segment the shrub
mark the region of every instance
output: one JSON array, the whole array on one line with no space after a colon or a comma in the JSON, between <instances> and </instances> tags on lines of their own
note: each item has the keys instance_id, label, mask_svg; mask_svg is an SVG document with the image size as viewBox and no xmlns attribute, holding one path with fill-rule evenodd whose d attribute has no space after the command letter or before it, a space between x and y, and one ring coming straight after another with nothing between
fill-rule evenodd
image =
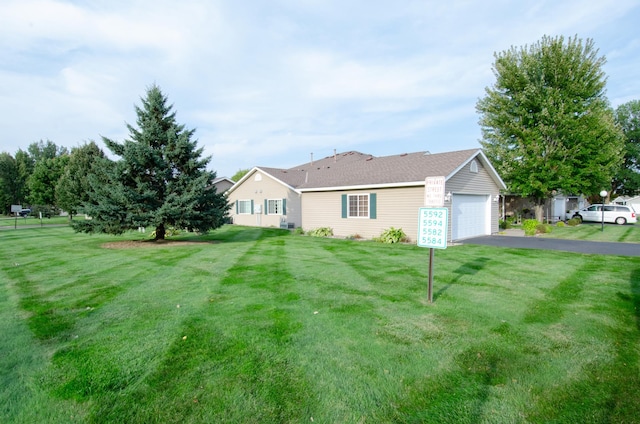
<instances>
[{"instance_id":1,"label":"shrub","mask_svg":"<svg viewBox=\"0 0 640 424\"><path fill-rule=\"evenodd\" d=\"M512 228L512 224L513 218L509 219L508 217L506 220L499 220L499 228L503 230L509 229Z\"/></svg>"},{"instance_id":2,"label":"shrub","mask_svg":"<svg viewBox=\"0 0 640 424\"><path fill-rule=\"evenodd\" d=\"M525 232L526 237L527 236L532 236L536 234L537 228L539 224L538 220L532 219L526 219L525 221L524 219L522 226Z\"/></svg>"},{"instance_id":3,"label":"shrub","mask_svg":"<svg viewBox=\"0 0 640 424\"><path fill-rule=\"evenodd\" d=\"M567 221L567 225L572 226L576 226L580 224L580 219L578 218L572 218Z\"/></svg>"},{"instance_id":4,"label":"shrub","mask_svg":"<svg viewBox=\"0 0 640 424\"><path fill-rule=\"evenodd\" d=\"M556 224L557 227L565 227L566 224L562 221L558 221Z\"/></svg>"},{"instance_id":5,"label":"shrub","mask_svg":"<svg viewBox=\"0 0 640 424\"><path fill-rule=\"evenodd\" d=\"M333 236L333 229L329 227L319 227L321 228L314 229L309 231L308 234L309 236L318 237L328 237Z\"/></svg>"},{"instance_id":6,"label":"shrub","mask_svg":"<svg viewBox=\"0 0 640 424\"><path fill-rule=\"evenodd\" d=\"M304 235L305 233L302 227L296 227L293 232L293 234L298 235Z\"/></svg>"},{"instance_id":7,"label":"shrub","mask_svg":"<svg viewBox=\"0 0 640 424\"><path fill-rule=\"evenodd\" d=\"M552 231L552 227L550 224L546 224L542 223L536 226L536 232L542 234L551 233Z\"/></svg>"},{"instance_id":8,"label":"shrub","mask_svg":"<svg viewBox=\"0 0 640 424\"><path fill-rule=\"evenodd\" d=\"M403 230L400 228L397 229L391 226L390 228L383 231L379 237L374 240L384 243L397 243L406 241L407 237Z\"/></svg>"}]
</instances>

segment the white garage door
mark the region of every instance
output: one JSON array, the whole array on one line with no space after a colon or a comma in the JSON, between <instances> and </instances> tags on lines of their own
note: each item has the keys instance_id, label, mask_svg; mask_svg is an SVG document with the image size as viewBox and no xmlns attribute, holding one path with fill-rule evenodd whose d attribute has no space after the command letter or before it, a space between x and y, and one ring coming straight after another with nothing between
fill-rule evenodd
<instances>
[{"instance_id":1,"label":"white garage door","mask_svg":"<svg viewBox=\"0 0 640 424\"><path fill-rule=\"evenodd\" d=\"M456 240L490 234L489 219L490 215L489 206L489 195L470 195L454 194L452 200L452 240Z\"/></svg>"}]
</instances>

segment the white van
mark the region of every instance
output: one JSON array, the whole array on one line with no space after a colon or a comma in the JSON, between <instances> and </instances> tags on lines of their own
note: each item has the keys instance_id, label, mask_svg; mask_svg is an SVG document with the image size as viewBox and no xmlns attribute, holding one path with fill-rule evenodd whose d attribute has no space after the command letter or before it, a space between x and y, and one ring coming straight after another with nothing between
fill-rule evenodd
<instances>
[{"instance_id":1,"label":"white van","mask_svg":"<svg viewBox=\"0 0 640 424\"><path fill-rule=\"evenodd\" d=\"M618 205L609 204L611 205L594 204L590 206L579 210L573 215L574 218L578 218L582 221L595 222L602 222L604 216L604 222L615 223L621 225L628 223L636 223L637 219L635 211L632 206Z\"/></svg>"}]
</instances>

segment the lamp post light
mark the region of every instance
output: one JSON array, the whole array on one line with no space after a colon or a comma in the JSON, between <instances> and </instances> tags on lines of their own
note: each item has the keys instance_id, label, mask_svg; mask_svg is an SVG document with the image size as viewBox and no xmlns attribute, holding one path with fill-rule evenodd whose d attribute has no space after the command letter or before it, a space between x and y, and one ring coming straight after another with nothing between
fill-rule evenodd
<instances>
[{"instance_id":1,"label":"lamp post light","mask_svg":"<svg viewBox=\"0 0 640 424\"><path fill-rule=\"evenodd\" d=\"M602 190L600 193L600 195L602 198L601 212L602 216L601 223L601 230L603 233L604 229L604 207L605 199L607 195L608 194L606 190Z\"/></svg>"}]
</instances>

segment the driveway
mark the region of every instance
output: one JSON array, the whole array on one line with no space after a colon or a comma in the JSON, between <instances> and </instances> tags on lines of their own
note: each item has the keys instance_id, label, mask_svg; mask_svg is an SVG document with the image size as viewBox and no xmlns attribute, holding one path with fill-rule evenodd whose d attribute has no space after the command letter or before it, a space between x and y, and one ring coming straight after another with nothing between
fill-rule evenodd
<instances>
[{"instance_id":1,"label":"driveway","mask_svg":"<svg viewBox=\"0 0 640 424\"><path fill-rule=\"evenodd\" d=\"M462 240L462 244L471 244L513 248L521 248L564 251L571 252L591 254L609 255L630 256L640 256L640 244L634 243L600 242L558 239L538 237L529 237L496 235L490 235Z\"/></svg>"}]
</instances>

